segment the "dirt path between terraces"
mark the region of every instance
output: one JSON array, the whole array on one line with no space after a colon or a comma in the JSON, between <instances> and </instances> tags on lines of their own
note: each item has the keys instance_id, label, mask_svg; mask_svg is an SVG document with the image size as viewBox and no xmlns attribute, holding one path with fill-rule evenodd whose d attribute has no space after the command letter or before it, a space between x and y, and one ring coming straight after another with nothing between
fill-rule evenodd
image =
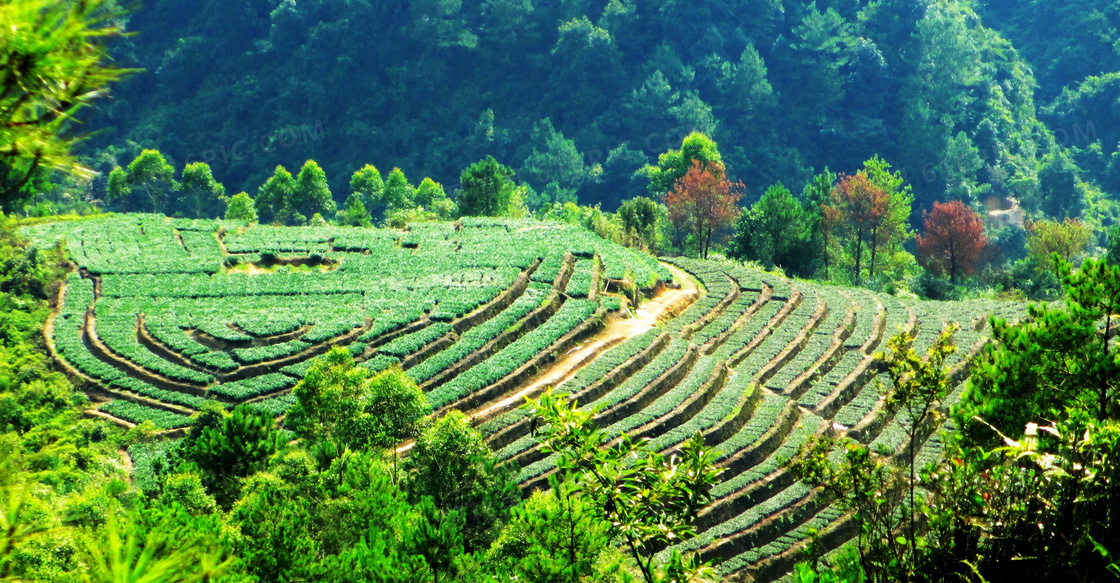
<instances>
[{"instance_id":1,"label":"dirt path between terraces","mask_svg":"<svg viewBox=\"0 0 1120 583\"><path fill-rule=\"evenodd\" d=\"M558 385L573 377L579 370L591 362L608 348L645 332L680 313L698 298L701 292L697 280L676 266L661 264L673 274L674 280L680 284L680 288L663 288L661 292L649 299L633 312L633 317L621 316L612 316L601 331L570 350L564 356L541 372L525 387L497 402L471 412L471 418L485 418L499 414L501 410L515 408L523 404L526 396L541 392L545 387ZM410 441L400 446L397 451L404 455L415 443Z\"/></svg>"},{"instance_id":2,"label":"dirt path between terraces","mask_svg":"<svg viewBox=\"0 0 1120 583\"><path fill-rule=\"evenodd\" d=\"M626 315L612 316L602 331L569 350L566 354L539 374L526 386L498 402L472 412L472 417L489 418L504 410L518 407L524 403L526 396L537 394L549 386L556 387L571 378L582 368L591 362L603 352L619 343L644 333L681 312L699 296L700 291L696 279L673 265L662 264L673 274L674 280L680 283L680 288L665 288L634 311L632 318Z\"/></svg>"}]
</instances>

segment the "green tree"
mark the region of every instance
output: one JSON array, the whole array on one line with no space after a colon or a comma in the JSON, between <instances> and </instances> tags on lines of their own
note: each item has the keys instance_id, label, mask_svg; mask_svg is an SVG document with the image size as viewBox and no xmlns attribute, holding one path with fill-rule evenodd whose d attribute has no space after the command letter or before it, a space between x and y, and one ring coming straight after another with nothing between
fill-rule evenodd
<instances>
[{"instance_id":1,"label":"green tree","mask_svg":"<svg viewBox=\"0 0 1120 583\"><path fill-rule=\"evenodd\" d=\"M291 447L274 457L267 470L245 479L242 496L231 512L231 522L241 533L238 556L248 565L249 571L263 581L329 581L336 583L367 580L380 581L408 581L424 570L424 559L413 554L404 542L411 538L411 532L422 527L420 513L409 506L403 492L392 484L392 478L379 452L354 452L333 459L324 467L320 467L307 450Z\"/></svg>"},{"instance_id":2,"label":"green tree","mask_svg":"<svg viewBox=\"0 0 1120 583\"><path fill-rule=\"evenodd\" d=\"M923 432L940 424L939 406L952 388L946 374L944 364L946 359L957 350L952 344L952 338L959 328L956 324L950 324L943 329L933 345L928 348L925 355L919 354L914 348L916 336L915 332L905 332L888 340L888 350L876 356L884 364L891 383L885 402L887 412L893 415L906 435L908 474L906 484L909 512L906 517L907 526L905 533L911 556L917 557L920 538L917 513L918 505L915 493L920 477L917 470L919 441Z\"/></svg>"},{"instance_id":3,"label":"green tree","mask_svg":"<svg viewBox=\"0 0 1120 583\"><path fill-rule=\"evenodd\" d=\"M737 221L734 234L728 246L728 256L735 259L760 261L766 267L780 266L792 274L803 275L808 274L812 259L809 247L811 235L809 220L801 203L780 183L770 187L748 212L743 213Z\"/></svg>"},{"instance_id":4,"label":"green tree","mask_svg":"<svg viewBox=\"0 0 1120 583\"><path fill-rule=\"evenodd\" d=\"M24 188L42 168L90 176L94 173L80 164L72 152L73 147L83 136L73 130L81 112L106 92L109 86L131 72L113 66L107 47L124 34L124 14L113 0L93 0L77 3L56 2L52 0L14 0L0 5L0 154L0 206L11 210L13 199L25 198Z\"/></svg>"},{"instance_id":5,"label":"green tree","mask_svg":"<svg viewBox=\"0 0 1120 583\"><path fill-rule=\"evenodd\" d=\"M302 224L310 217L317 214L333 215L335 211L335 202L332 197L324 171L314 160L307 160L296 177L291 205L293 212L292 219L297 224Z\"/></svg>"},{"instance_id":6,"label":"green tree","mask_svg":"<svg viewBox=\"0 0 1120 583\"><path fill-rule=\"evenodd\" d=\"M805 218L811 234L810 246L815 260L819 262L811 268L814 273L823 266L823 277L827 280L830 276L830 268L833 263L833 247L836 241L833 232L835 225L835 212L830 209L832 192L838 177L826 167L823 172L814 176L803 188L801 199L805 212Z\"/></svg>"},{"instance_id":7,"label":"green tree","mask_svg":"<svg viewBox=\"0 0 1120 583\"><path fill-rule=\"evenodd\" d=\"M509 216L513 211L516 186L513 180L514 173L510 168L500 164L490 155L486 158L472 165L463 171L460 177L460 190L458 201L459 212L464 216Z\"/></svg>"},{"instance_id":8,"label":"green tree","mask_svg":"<svg viewBox=\"0 0 1120 583\"><path fill-rule=\"evenodd\" d=\"M664 208L655 201L646 197L639 196L624 201L620 206L617 214L620 220L627 245L648 251L659 249L661 244L661 233L665 212Z\"/></svg>"},{"instance_id":9,"label":"green tree","mask_svg":"<svg viewBox=\"0 0 1120 583\"><path fill-rule=\"evenodd\" d=\"M211 218L219 215L217 204L225 197L225 187L214 179L208 164L201 162L188 164L184 169L182 175L182 195L179 200L189 216L196 218Z\"/></svg>"},{"instance_id":10,"label":"green tree","mask_svg":"<svg viewBox=\"0 0 1120 583\"><path fill-rule=\"evenodd\" d=\"M256 222L258 216L257 213L255 203L246 192L241 192L228 199L227 206L224 217L226 221L238 221L250 223Z\"/></svg>"},{"instance_id":11,"label":"green tree","mask_svg":"<svg viewBox=\"0 0 1120 583\"><path fill-rule=\"evenodd\" d=\"M1108 262L1112 265L1120 265L1120 225L1112 225L1107 231L1107 250L1106 255Z\"/></svg>"},{"instance_id":12,"label":"green tree","mask_svg":"<svg viewBox=\"0 0 1120 583\"><path fill-rule=\"evenodd\" d=\"M415 189L414 202L418 205L423 207L429 209L447 199L447 196L442 185L436 182L429 177L425 177Z\"/></svg>"},{"instance_id":13,"label":"green tree","mask_svg":"<svg viewBox=\"0 0 1120 583\"><path fill-rule=\"evenodd\" d=\"M438 509L446 513L459 512L465 518L462 528L465 551L471 552L488 547L497 533L497 527L506 516L509 508L520 497L516 486L511 480L508 471L501 467L479 433L471 427L469 417L458 411L450 411L424 429L403 464L408 476L405 484L411 500L418 502L429 497Z\"/></svg>"},{"instance_id":14,"label":"green tree","mask_svg":"<svg viewBox=\"0 0 1120 583\"><path fill-rule=\"evenodd\" d=\"M216 402L206 406L199 417L192 424L190 432L179 445L182 457L196 465L202 473L203 483L222 507L229 508L239 495L241 479L263 469L267 461L281 446L281 437L273 419L269 416L258 412L247 405L238 406L232 413L227 414L222 406Z\"/></svg>"},{"instance_id":15,"label":"green tree","mask_svg":"<svg viewBox=\"0 0 1120 583\"><path fill-rule=\"evenodd\" d=\"M385 182L380 202L388 212L410 209L414 207L415 190L406 177L403 171L398 168L393 168Z\"/></svg>"},{"instance_id":16,"label":"green tree","mask_svg":"<svg viewBox=\"0 0 1120 583\"><path fill-rule=\"evenodd\" d=\"M652 198L657 198L671 192L678 182L688 173L694 162L698 162L703 168L713 163L723 163L722 158L715 142L702 133L694 132L684 139L679 150L670 150L660 155L656 166L650 167L648 171L650 180L649 190Z\"/></svg>"},{"instance_id":17,"label":"green tree","mask_svg":"<svg viewBox=\"0 0 1120 583\"><path fill-rule=\"evenodd\" d=\"M447 510L439 507L431 497L424 496L414 506L414 517L410 522L410 526L402 535L402 546L405 551L415 556L422 557L424 565L431 571L435 582L441 581L441 574L453 579L459 572L467 538L465 513L459 509Z\"/></svg>"},{"instance_id":18,"label":"green tree","mask_svg":"<svg viewBox=\"0 0 1120 583\"><path fill-rule=\"evenodd\" d=\"M936 169L937 177L943 181L945 191L943 197L945 201L960 200L970 207L983 203L983 198L991 189L991 184L979 184L977 177L984 164L978 150L965 131L961 131L946 144L945 157Z\"/></svg>"},{"instance_id":19,"label":"green tree","mask_svg":"<svg viewBox=\"0 0 1120 583\"><path fill-rule=\"evenodd\" d=\"M347 199L344 210L337 211L337 219L341 225L368 227L372 225L370 214L361 200L362 197L353 192Z\"/></svg>"},{"instance_id":20,"label":"green tree","mask_svg":"<svg viewBox=\"0 0 1120 583\"><path fill-rule=\"evenodd\" d=\"M600 520L593 508L572 483L559 481L552 475L549 480L550 489L536 492L527 500L516 508L508 524L490 550L487 561L495 574L530 581L613 581L619 566L617 561L603 565L601 559L612 552L607 525Z\"/></svg>"},{"instance_id":21,"label":"green tree","mask_svg":"<svg viewBox=\"0 0 1120 583\"><path fill-rule=\"evenodd\" d=\"M863 577L855 580L876 583L889 583L911 581L918 557L911 554L908 538L902 534L909 525L908 515L918 511L908 506L908 499L903 497L907 480L900 469L862 443L827 435L819 439L812 439L799 449L790 463L791 471L805 484L822 490L844 508L851 511L857 529L855 542ZM905 500L900 507L893 502L897 499Z\"/></svg>"},{"instance_id":22,"label":"green tree","mask_svg":"<svg viewBox=\"0 0 1120 583\"><path fill-rule=\"evenodd\" d=\"M379 170L372 165L365 165L353 174L350 181L351 196L355 196L371 211L378 208L382 200L382 194L385 186Z\"/></svg>"},{"instance_id":23,"label":"green tree","mask_svg":"<svg viewBox=\"0 0 1120 583\"><path fill-rule=\"evenodd\" d=\"M1043 160L1038 172L1039 187L1042 200L1041 209L1048 215L1057 220L1081 217L1086 204L1085 187L1078 176L1079 170L1067 154L1059 152L1047 155Z\"/></svg>"},{"instance_id":24,"label":"green tree","mask_svg":"<svg viewBox=\"0 0 1120 583\"><path fill-rule=\"evenodd\" d=\"M368 370L356 366L350 352L342 347L335 347L313 364L301 382L292 390L298 401L288 413L288 423L301 437L311 442L327 442L333 449L333 455L341 455L347 450L393 447L402 440L415 435L419 420L430 410L424 397L415 382L398 370L390 369L372 377Z\"/></svg>"},{"instance_id":25,"label":"green tree","mask_svg":"<svg viewBox=\"0 0 1120 583\"><path fill-rule=\"evenodd\" d=\"M1039 268L1052 267L1056 275L1060 276L1059 265L1052 258L1055 254L1064 262L1071 263L1083 256L1092 236L1092 228L1079 220L1068 218L1060 222L1047 220L1029 222L1026 227L1028 234L1026 244L1027 250Z\"/></svg>"},{"instance_id":26,"label":"green tree","mask_svg":"<svg viewBox=\"0 0 1120 583\"><path fill-rule=\"evenodd\" d=\"M701 508L710 500L710 490L722 471L715 467L713 450L704 446L703 437L697 434L670 457L650 449L644 440L634 441L625 432L609 443L602 430L595 428L592 422L595 413L581 410L563 396L556 396L549 390L537 400L527 399L526 407L543 422L544 429L539 439L544 452L558 454L557 467L574 481L581 496L594 507L599 520L608 528L609 537L623 542L636 562L646 582L695 581L713 575L710 566L674 552L660 568L654 563L656 551L668 543L686 540L697 533L692 523Z\"/></svg>"},{"instance_id":27,"label":"green tree","mask_svg":"<svg viewBox=\"0 0 1120 583\"><path fill-rule=\"evenodd\" d=\"M559 202L575 202L580 187L588 177L588 171L582 155L577 149L573 140L565 138L563 134L554 128L550 119L546 118L534 127L530 140L534 144L532 152L525 161L524 168L533 186L545 195L538 205L529 204L534 211L544 204Z\"/></svg>"},{"instance_id":28,"label":"green tree","mask_svg":"<svg viewBox=\"0 0 1120 583\"><path fill-rule=\"evenodd\" d=\"M123 179L121 173L110 174L110 198L119 201L126 208L142 208L137 204L131 201L129 196L139 191L146 199L146 210L157 213L168 211L172 197L180 191L181 186L174 178L175 170L158 150L145 149L129 165Z\"/></svg>"},{"instance_id":29,"label":"green tree","mask_svg":"<svg viewBox=\"0 0 1120 583\"><path fill-rule=\"evenodd\" d=\"M432 411L424 394L413 379L397 368L391 368L376 375L370 379L364 397L363 420L371 425L370 430L373 436L369 441L379 447L392 449L394 461L393 470L396 483L397 445L405 440L418 436L421 420Z\"/></svg>"},{"instance_id":30,"label":"green tree","mask_svg":"<svg viewBox=\"0 0 1120 583\"><path fill-rule=\"evenodd\" d=\"M721 103L738 117L756 117L760 111L770 105L773 97L773 89L767 78L767 68L760 54L753 45L748 44L740 56L738 63L725 62L721 65L718 86L724 97Z\"/></svg>"},{"instance_id":31,"label":"green tree","mask_svg":"<svg viewBox=\"0 0 1120 583\"><path fill-rule=\"evenodd\" d=\"M292 206L296 188L296 179L282 166L277 166L272 176L259 188L255 203L262 223L286 224L292 217Z\"/></svg>"},{"instance_id":32,"label":"green tree","mask_svg":"<svg viewBox=\"0 0 1120 583\"><path fill-rule=\"evenodd\" d=\"M911 186L906 184L900 172L892 171L889 163L876 155L864 163L864 170L872 184L880 188L886 195L882 202L873 207L868 226L869 270L869 278L874 280L878 257L885 254L889 257L893 252L900 249L902 243L912 237L909 227L909 219L914 199Z\"/></svg>"},{"instance_id":33,"label":"green tree","mask_svg":"<svg viewBox=\"0 0 1120 583\"><path fill-rule=\"evenodd\" d=\"M220 551L202 546L191 547L170 542L168 534L154 529L148 532L132 523L121 524L115 516L109 516L104 540L84 540L84 561L89 567L82 579L91 583L126 581L144 581L154 583L202 583L227 575L234 563L233 559L220 560Z\"/></svg>"},{"instance_id":34,"label":"green tree","mask_svg":"<svg viewBox=\"0 0 1120 583\"><path fill-rule=\"evenodd\" d=\"M110 173L107 179L107 201L114 204L127 205L127 200L132 191L127 170L117 165Z\"/></svg>"},{"instance_id":35,"label":"green tree","mask_svg":"<svg viewBox=\"0 0 1120 583\"><path fill-rule=\"evenodd\" d=\"M1027 422L1045 419L1061 419L1069 407L1086 410L1100 420L1115 418L1120 387L1120 348L1115 341L1115 314L1120 313L1120 268L1098 259L1086 259L1079 270L1074 271L1068 263L1057 259L1066 296L1063 307L1042 303L1029 307L1029 318L1015 325L993 317L992 332L994 342L986 347L977 360L963 397L954 414L965 433L980 443L990 443L996 438L987 427L993 427L1005 435L1018 435ZM974 422L978 417L984 424Z\"/></svg>"}]
</instances>

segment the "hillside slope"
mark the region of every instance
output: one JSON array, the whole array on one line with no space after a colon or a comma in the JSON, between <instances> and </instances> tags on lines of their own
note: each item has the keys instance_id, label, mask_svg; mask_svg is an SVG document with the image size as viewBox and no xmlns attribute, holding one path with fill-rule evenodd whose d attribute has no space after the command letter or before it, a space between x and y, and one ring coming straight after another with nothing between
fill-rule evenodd
<instances>
[{"instance_id":1,"label":"hillside slope","mask_svg":"<svg viewBox=\"0 0 1120 583\"><path fill-rule=\"evenodd\" d=\"M886 380L872 356L899 329L917 330L917 349L927 347L949 322L959 322L953 378L963 384L966 356L985 342L987 316L1019 317L1024 307L1017 303L904 301L867 291L794 281L731 263L666 258L663 263L561 224L483 219L415 226L406 231L347 228L283 228L169 219L150 214L31 226L24 233L41 248L63 239L77 268L68 278L46 334L58 359L101 402L94 413L128 426L149 419L173 436L208 399L231 406L244 401L277 416L293 404L290 392L314 357L333 345L347 346L363 366L376 370L399 365L422 386L434 408L467 410L500 457L517 467L524 488L542 487L555 460L539 451L523 411L507 405L523 388L543 389L549 366L577 346L600 347L566 369L556 389L598 412L598 422L609 431L648 437L658 449L671 450L697 431L720 452L721 480L712 503L699 516L700 536L679 545L720 563L724 576L746 573L767 581L791 569L812 529L830 549L853 536L848 516L782 468L783 461L812 435L835 430L892 455L906 450L898 420L884 414L879 386ZM630 301L680 283L700 293L678 293L658 324L620 335L615 328ZM922 444L919 456L930 460L940 455L940 439L934 434Z\"/></svg>"},{"instance_id":2,"label":"hillside slope","mask_svg":"<svg viewBox=\"0 0 1120 583\"><path fill-rule=\"evenodd\" d=\"M646 192L647 178L634 172L698 130L720 142L728 168L756 196L778 180L795 191L826 167L848 173L876 153L907 174L923 208L935 200L983 192L1026 197L1039 162L1054 140L1036 119L1033 70L1007 41L965 1L813 2L598 0L539 2L496 0L458 2L217 0L190 3L152 0L131 16L128 30L138 33L116 48L121 63L145 69L120 87L90 125L105 131L93 139L107 175L113 158L123 166L143 147L160 149L178 166L202 159L232 192L254 192L280 163L294 169L311 157L323 166L336 193L344 193L350 175L364 164L401 168L416 181L428 175L452 189L462 169L488 154L520 171L520 178L551 199L574 197L612 211L620 201Z\"/></svg>"}]
</instances>

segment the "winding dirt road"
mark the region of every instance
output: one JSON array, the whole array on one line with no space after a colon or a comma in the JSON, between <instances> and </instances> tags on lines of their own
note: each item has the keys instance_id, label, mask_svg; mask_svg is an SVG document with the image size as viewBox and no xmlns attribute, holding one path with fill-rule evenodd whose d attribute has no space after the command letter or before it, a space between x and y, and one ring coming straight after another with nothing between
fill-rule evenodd
<instances>
[{"instance_id":1,"label":"winding dirt road","mask_svg":"<svg viewBox=\"0 0 1120 583\"><path fill-rule=\"evenodd\" d=\"M680 288L663 288L661 292L648 300L633 312L633 318L626 315L615 315L610 317L602 331L569 350L566 354L535 377L528 385L498 402L472 412L471 417L477 419L489 419L504 411L524 404L525 398L542 392L548 387L556 387L571 378L581 369L606 350L626 340L642 334L678 314L690 305L700 294L699 286L694 278L675 266L662 264L672 272L675 280L680 283Z\"/></svg>"},{"instance_id":2,"label":"winding dirt road","mask_svg":"<svg viewBox=\"0 0 1120 583\"><path fill-rule=\"evenodd\" d=\"M601 331L570 350L561 358L537 375L525 387L497 402L471 412L470 417L476 422L494 417L504 411L521 406L525 401L525 397L538 394L548 387L556 387L571 378L582 368L591 362L606 350L628 339L644 333L678 314L694 302L701 294L700 286L692 276L672 265L662 264L672 273L675 281L680 284L680 288L665 288L644 303L630 315L611 315ZM410 441L398 447L398 454L406 454L415 443Z\"/></svg>"}]
</instances>

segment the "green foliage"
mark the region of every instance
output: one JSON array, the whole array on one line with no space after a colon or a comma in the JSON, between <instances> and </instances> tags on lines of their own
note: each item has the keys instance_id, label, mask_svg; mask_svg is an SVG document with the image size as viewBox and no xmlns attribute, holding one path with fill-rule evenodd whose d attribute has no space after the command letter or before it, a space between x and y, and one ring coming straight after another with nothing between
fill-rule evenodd
<instances>
[{"instance_id":1,"label":"green foliage","mask_svg":"<svg viewBox=\"0 0 1120 583\"><path fill-rule=\"evenodd\" d=\"M442 185L436 182L429 177L425 177L415 189L414 200L415 204L427 208L438 208L446 201L447 196Z\"/></svg>"},{"instance_id":2,"label":"green foliage","mask_svg":"<svg viewBox=\"0 0 1120 583\"><path fill-rule=\"evenodd\" d=\"M224 220L251 223L257 222L258 216L255 203L246 192L241 192L228 199L227 206L224 216Z\"/></svg>"},{"instance_id":3,"label":"green foliage","mask_svg":"<svg viewBox=\"0 0 1120 583\"><path fill-rule=\"evenodd\" d=\"M146 581L154 583L188 583L209 581L231 570L232 559L222 560L219 550L202 547L195 549L169 539L167 534L154 529L144 534L144 529L129 525L123 526L110 517L104 542L89 542L85 550L88 556L89 568L83 580L92 583L127 581ZM178 547L178 552L168 552L169 547Z\"/></svg>"},{"instance_id":4,"label":"green foliage","mask_svg":"<svg viewBox=\"0 0 1120 583\"><path fill-rule=\"evenodd\" d=\"M885 401L886 410L902 420L901 425L907 436L908 478L905 482L908 496L905 530L904 534L911 556L918 557L919 531L916 514L919 508L915 493L918 477L918 441L923 430L930 426L938 424L940 413L937 409L951 389L944 366L945 360L957 349L951 343L954 334L959 328L955 324L945 327L924 356L914 350L915 334L904 333L889 339L887 351L877 356L884 363L891 382Z\"/></svg>"},{"instance_id":5,"label":"green foliage","mask_svg":"<svg viewBox=\"0 0 1120 583\"><path fill-rule=\"evenodd\" d=\"M307 160L296 178L293 199L289 204L293 210L293 220L297 223L309 222L313 226L319 226L324 224L322 214L333 216L335 206L324 171L314 160ZM315 225L308 217L313 217L319 215L319 225Z\"/></svg>"},{"instance_id":6,"label":"green foliage","mask_svg":"<svg viewBox=\"0 0 1120 583\"><path fill-rule=\"evenodd\" d=\"M513 181L513 170L498 163L491 155L463 170L460 179L460 191L457 202L460 214L464 216L510 216L513 211L515 185Z\"/></svg>"},{"instance_id":7,"label":"green foliage","mask_svg":"<svg viewBox=\"0 0 1120 583\"><path fill-rule=\"evenodd\" d=\"M537 210L545 204L556 203L577 202L576 193L589 174L582 155L577 149L573 140L565 138L563 134L554 127L550 119L546 118L534 127L530 140L533 144L533 151L525 161L524 170L528 175L530 184L543 195L539 199L526 201L531 210Z\"/></svg>"},{"instance_id":8,"label":"green foliage","mask_svg":"<svg viewBox=\"0 0 1120 583\"><path fill-rule=\"evenodd\" d=\"M74 5L43 0L16 0L0 6L0 72L0 183L0 209L10 211L31 194L24 190L42 168L88 176L92 173L80 164L71 151L83 136L73 130L80 113L128 72L113 65L107 47L124 36L124 14L118 4L109 0L95 0Z\"/></svg>"},{"instance_id":9,"label":"green foliage","mask_svg":"<svg viewBox=\"0 0 1120 583\"><path fill-rule=\"evenodd\" d=\"M780 266L790 274L809 275L813 257L809 249L811 235L810 220L800 202L780 183L770 187L748 212L741 214L735 227L735 232L728 246L728 256L735 259L757 261L767 267Z\"/></svg>"},{"instance_id":10,"label":"green foliage","mask_svg":"<svg viewBox=\"0 0 1120 583\"><path fill-rule=\"evenodd\" d=\"M790 463L792 471L806 484L824 489L847 509L852 510L858 531L856 543L860 556L860 565L869 582L907 581L911 579L919 559L915 551L920 537L913 529L914 514L924 511L924 499L918 499L919 507L911 506L909 500L896 506L892 503L917 477L908 478L897 468L862 444L827 437L812 440L800 449Z\"/></svg>"},{"instance_id":11,"label":"green foliage","mask_svg":"<svg viewBox=\"0 0 1120 583\"><path fill-rule=\"evenodd\" d=\"M513 503L519 496L516 486L510 479L509 472L499 465L480 435L471 426L469 418L459 411L450 411L424 428L402 466L408 475L404 485L412 501L420 502L429 498L436 509L449 515L458 514L463 522L460 528L464 549L468 552L486 548L495 538Z\"/></svg>"},{"instance_id":12,"label":"green foliage","mask_svg":"<svg viewBox=\"0 0 1120 583\"><path fill-rule=\"evenodd\" d=\"M1107 75L1115 72L1116 9L1106 1L967 4L963 2L773 6L705 2L694 9L634 1L567 4L544 8L519 1L464 3L448 1L362 5L357 13L336 11L324 0L280 7L246 3L223 7L203 3L182 9L164 1L144 6L128 23L135 48L113 56L151 72L114 90L115 102L94 121L94 128L119 128L94 138L100 151L157 142L169 152L194 153L223 162L222 180L236 191L258 186L276 164L317 158L331 178L332 190L344 189L350 174L369 160L390 161L411 176L429 176L446 185L467 165L488 155L515 169L537 169L543 165L586 172L577 196L609 210L646 189L648 176L634 172L675 148L694 130L721 143L723 162L746 181L752 199L779 180L797 192L818 167L851 170L876 153L908 172L919 204L995 193L1026 201L1037 188L1038 153L1057 145L1082 149L1072 157L1079 166L1108 165L1116 143ZM525 176L538 193L567 196L575 182L552 170L548 176ZM1084 99L1045 116L1049 128L1037 121L1035 104L1061 98L1063 87L1078 95L1085 79ZM374 42L357 22L394 22L382 42ZM462 75L463 67L447 65L449 54L461 54L486 75ZM312 30L330 30L338 42L322 44ZM322 79L322 83L292 85L291 79ZM346 63L374 64L356 73ZM378 71L401 71L388 80ZM654 194L672 187L672 177Z\"/></svg>"},{"instance_id":13,"label":"green foliage","mask_svg":"<svg viewBox=\"0 0 1120 583\"><path fill-rule=\"evenodd\" d=\"M352 193L348 198L345 205L345 209L337 212L337 219L340 225L368 227L372 226L371 217L360 197Z\"/></svg>"},{"instance_id":14,"label":"green foliage","mask_svg":"<svg viewBox=\"0 0 1120 583\"><path fill-rule=\"evenodd\" d=\"M218 216L218 202L224 198L225 188L213 178L210 166L202 162L188 164L182 171L182 192L180 198L181 206L188 211L187 215L196 218L212 218ZM242 210L237 210L235 214L247 214Z\"/></svg>"},{"instance_id":15,"label":"green foliage","mask_svg":"<svg viewBox=\"0 0 1120 583\"><path fill-rule=\"evenodd\" d=\"M526 407L533 409L545 426L541 441L543 452L560 454L558 467L573 479L577 492L593 507L601 523L607 526L610 538L622 537L647 583L659 581L693 581L711 577L711 568L692 558L684 558L675 550L664 565L655 565L653 552L659 546L696 535L692 520L710 497L710 490L720 472L714 465L714 453L704 446L703 439L698 433L672 457L650 450L644 440L634 441L624 432L615 443L606 444L606 435L590 423L595 413L578 410L564 396L555 396L550 389L537 400L527 399Z\"/></svg>"},{"instance_id":16,"label":"green foliage","mask_svg":"<svg viewBox=\"0 0 1120 583\"><path fill-rule=\"evenodd\" d=\"M659 249L663 243L661 234L666 222L664 207L653 200L642 196L638 196L622 202L617 213L620 220L627 245L633 247L644 250L653 251Z\"/></svg>"},{"instance_id":17,"label":"green foliage","mask_svg":"<svg viewBox=\"0 0 1120 583\"><path fill-rule=\"evenodd\" d=\"M1004 435L1016 435L1026 423L1041 419L1062 419L1068 407L1083 410L1102 420L1113 417L1117 410L1117 380L1120 376L1120 358L1115 341L1114 315L1120 311L1120 267L1111 265L1103 260L1087 259L1079 270L1073 271L1070 265L1055 259L1060 267L1066 298L1062 307L1044 303L1031 306L1028 320L1015 325L995 318L992 323L993 344L985 348L977 362L964 397L954 412L959 424L968 436L980 443L993 443L999 438L988 429L988 424Z\"/></svg>"},{"instance_id":18,"label":"green foliage","mask_svg":"<svg viewBox=\"0 0 1120 583\"><path fill-rule=\"evenodd\" d=\"M295 195L296 187L295 178L282 166L277 166L273 174L259 189L255 200L256 208L262 222L284 224L291 221L293 212L290 207Z\"/></svg>"},{"instance_id":19,"label":"green foliage","mask_svg":"<svg viewBox=\"0 0 1120 583\"><path fill-rule=\"evenodd\" d=\"M322 470L308 452L293 448L274 457L267 470L246 479L241 498L234 507L230 522L242 531L238 552L249 572L264 580L303 580L352 581L356 577L373 577L377 580L402 581L410 574L426 571L423 557L415 555L399 541L414 539L410 532L420 527L420 516L407 505L403 492L392 484L391 475L375 454L355 453L334 460Z\"/></svg>"},{"instance_id":20,"label":"green foliage","mask_svg":"<svg viewBox=\"0 0 1120 583\"><path fill-rule=\"evenodd\" d=\"M601 565L600 558L612 552L606 525L599 519L593 508L571 483L561 483L552 477L549 490L536 492L514 511L509 523L489 551L488 562L498 575L532 581L613 581L619 569L618 563Z\"/></svg>"},{"instance_id":21,"label":"green foliage","mask_svg":"<svg viewBox=\"0 0 1120 583\"><path fill-rule=\"evenodd\" d=\"M223 407L214 404L206 407L192 425L189 435L180 442L179 455L196 466L201 472L203 484L223 507L228 508L237 498L240 492L240 480L264 468L267 461L280 447L280 432L275 426L272 417L258 412L247 405L241 405L228 414Z\"/></svg>"},{"instance_id":22,"label":"green foliage","mask_svg":"<svg viewBox=\"0 0 1120 583\"><path fill-rule=\"evenodd\" d=\"M1120 265L1120 225L1114 225L1107 230L1107 246L1106 259L1110 265Z\"/></svg>"},{"instance_id":23,"label":"green foliage","mask_svg":"<svg viewBox=\"0 0 1120 583\"><path fill-rule=\"evenodd\" d=\"M404 173L398 168L394 168L390 173L385 181L379 203L384 206L387 212L410 209L414 206L415 189L408 181Z\"/></svg>"},{"instance_id":24,"label":"green foliage","mask_svg":"<svg viewBox=\"0 0 1120 583\"><path fill-rule=\"evenodd\" d=\"M345 348L335 347L313 364L293 391L298 401L289 412L287 424L306 440L328 442L339 454L348 448L355 451L371 448L389 448L414 435L420 419L430 410L424 397L414 381L395 368L373 375L367 369L355 366L352 355Z\"/></svg>"},{"instance_id":25,"label":"green foliage","mask_svg":"<svg viewBox=\"0 0 1120 583\"><path fill-rule=\"evenodd\" d=\"M1043 159L1039 169L1039 186L1042 200L1041 209L1048 215L1058 220L1069 218L1080 218L1086 205L1085 187L1078 177L1078 169L1066 154L1052 153Z\"/></svg>"},{"instance_id":26,"label":"green foliage","mask_svg":"<svg viewBox=\"0 0 1120 583\"><path fill-rule=\"evenodd\" d=\"M368 208L375 208L382 203L383 192L385 186L380 173L375 166L367 164L353 174L350 181L351 197L355 197Z\"/></svg>"},{"instance_id":27,"label":"green foliage","mask_svg":"<svg viewBox=\"0 0 1120 583\"><path fill-rule=\"evenodd\" d=\"M147 149L141 152L128 166L126 174L116 173L115 177L111 175L109 183L110 189L109 195L120 207L130 210L141 210L155 212L170 212L172 203L179 201L173 199L181 191L181 185L174 179L175 171L159 151ZM195 187L200 177L198 171L190 174Z\"/></svg>"},{"instance_id":28,"label":"green foliage","mask_svg":"<svg viewBox=\"0 0 1120 583\"><path fill-rule=\"evenodd\" d=\"M660 155L656 166L650 167L648 171L650 179L649 193L652 198L658 198L671 191L679 180L685 176L694 162L698 162L703 166L713 163L722 163L722 158L715 142L707 136L697 131L688 135L683 141L679 150L671 150Z\"/></svg>"}]
</instances>

